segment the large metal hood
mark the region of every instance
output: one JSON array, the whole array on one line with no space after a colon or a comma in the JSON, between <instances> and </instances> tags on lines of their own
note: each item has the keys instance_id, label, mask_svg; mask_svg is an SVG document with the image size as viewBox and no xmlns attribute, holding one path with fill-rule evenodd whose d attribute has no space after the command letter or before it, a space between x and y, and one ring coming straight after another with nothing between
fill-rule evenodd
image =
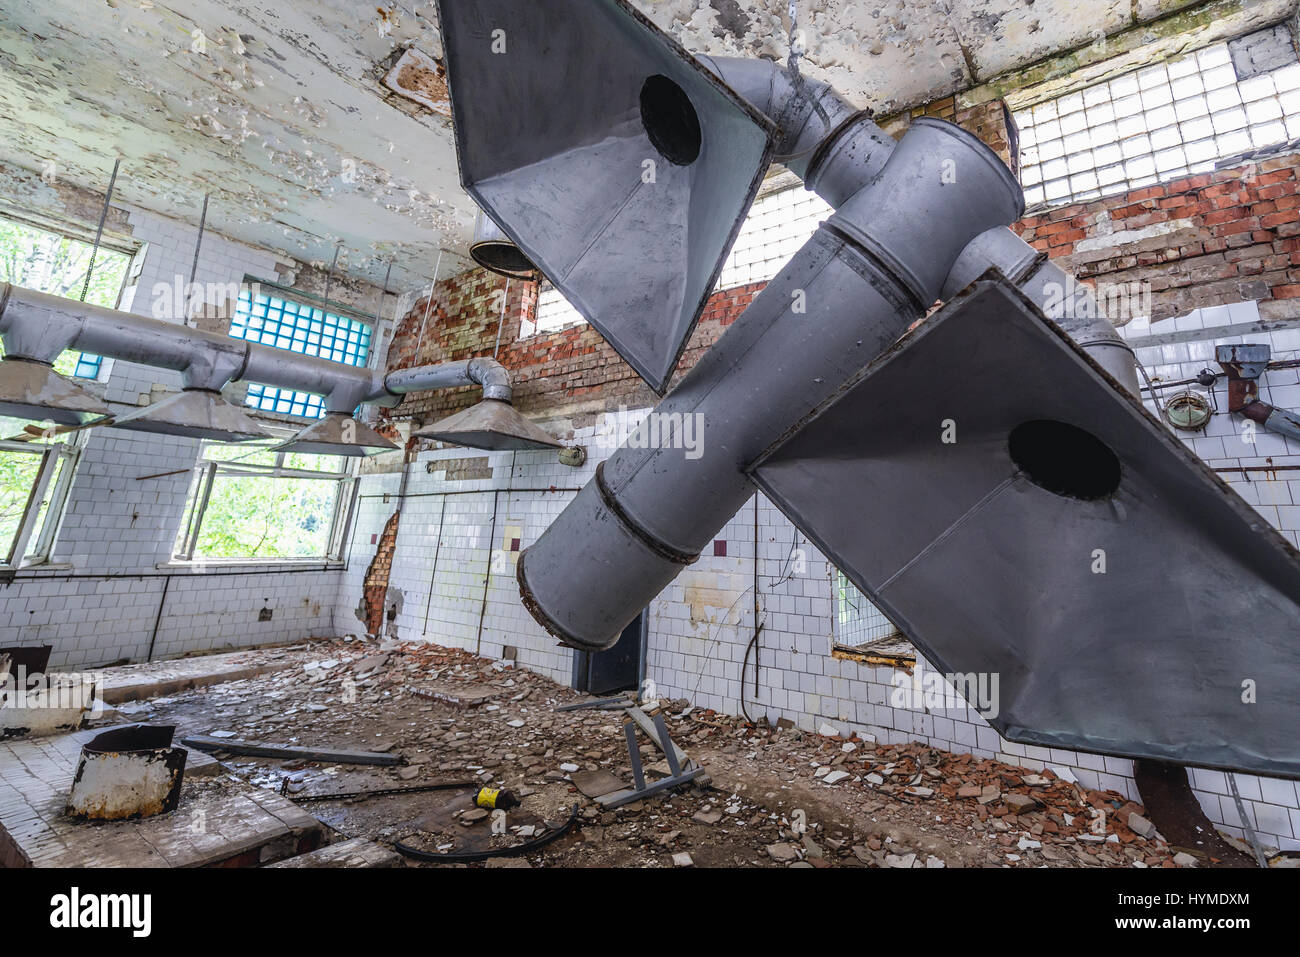
<instances>
[{"instance_id":1,"label":"large metal hood","mask_svg":"<svg viewBox=\"0 0 1300 957\"><path fill-rule=\"evenodd\" d=\"M443 419L414 433L418 437L432 439L454 445L493 451L508 450L539 450L560 448L561 444L540 428L516 411L509 402L488 398L461 412Z\"/></svg>"},{"instance_id":2,"label":"large metal hood","mask_svg":"<svg viewBox=\"0 0 1300 957\"><path fill-rule=\"evenodd\" d=\"M772 124L624 0L438 0L461 177L466 190L542 272L656 391L663 391L711 291L770 160Z\"/></svg>"},{"instance_id":3,"label":"large metal hood","mask_svg":"<svg viewBox=\"0 0 1300 957\"><path fill-rule=\"evenodd\" d=\"M280 447L280 451L319 455L338 455L350 457L363 457L395 450L399 447L363 422L346 413L333 412L298 432L288 443Z\"/></svg>"},{"instance_id":4,"label":"large metal hood","mask_svg":"<svg viewBox=\"0 0 1300 957\"><path fill-rule=\"evenodd\" d=\"M218 392L196 389L186 389L164 398L148 406L117 417L112 422L112 427L135 431L172 435L227 442L239 442L265 438L267 434L244 410L227 402Z\"/></svg>"},{"instance_id":5,"label":"large metal hood","mask_svg":"<svg viewBox=\"0 0 1300 957\"><path fill-rule=\"evenodd\" d=\"M49 363L16 357L6 357L0 364L0 415L39 421L50 421L63 425L80 425L111 415L110 410L105 404L73 380L56 372Z\"/></svg>"},{"instance_id":6,"label":"large metal hood","mask_svg":"<svg viewBox=\"0 0 1300 957\"><path fill-rule=\"evenodd\" d=\"M1300 778L1300 633L1300 566L1294 549L1019 292L1002 281L983 280L935 314L852 380L756 463L752 476L762 489L944 673L998 675L998 712L985 717L1011 741Z\"/></svg>"}]
</instances>

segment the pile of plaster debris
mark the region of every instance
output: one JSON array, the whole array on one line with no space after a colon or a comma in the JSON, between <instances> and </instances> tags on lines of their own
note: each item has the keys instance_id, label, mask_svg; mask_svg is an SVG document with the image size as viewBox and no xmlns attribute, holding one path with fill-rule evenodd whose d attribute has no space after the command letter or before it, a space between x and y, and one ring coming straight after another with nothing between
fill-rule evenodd
<instances>
[{"instance_id":1,"label":"pile of plaster debris","mask_svg":"<svg viewBox=\"0 0 1300 957\"><path fill-rule=\"evenodd\" d=\"M176 722L182 732L399 754L399 767L344 767L307 762L225 757L232 773L295 797L408 787L457 780L511 789L523 802L504 833L491 833L491 817L472 803L472 788L461 793L353 798L305 804L342 836L413 845L432 852L507 846L539 837L562 825L577 803L580 827L533 855L490 861L489 866L794 866L798 867L1087 866L1175 867L1197 865L1197 854L1169 847L1135 804L1115 792L1091 790L1057 776L915 744L889 746L745 721L697 709L680 700L660 703L674 741L709 772L709 784L605 811L573 785L582 772L606 771L631 779L620 712L555 710L585 698L542 676L438 645L339 639L299 649L293 667L259 677L190 691L136 706L135 718ZM650 773L667 773L662 753L642 736L641 757Z\"/></svg>"}]
</instances>

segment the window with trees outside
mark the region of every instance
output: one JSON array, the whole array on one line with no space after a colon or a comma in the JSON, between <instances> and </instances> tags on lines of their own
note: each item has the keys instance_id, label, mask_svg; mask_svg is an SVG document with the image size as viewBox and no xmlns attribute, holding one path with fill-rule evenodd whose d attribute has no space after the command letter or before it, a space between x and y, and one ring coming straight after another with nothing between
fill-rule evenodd
<instances>
[{"instance_id":1,"label":"window with trees outside","mask_svg":"<svg viewBox=\"0 0 1300 957\"><path fill-rule=\"evenodd\" d=\"M44 429L25 420L0 416L0 567L15 569L48 561L64 510L84 432L54 428Z\"/></svg>"},{"instance_id":2,"label":"window with trees outside","mask_svg":"<svg viewBox=\"0 0 1300 957\"><path fill-rule=\"evenodd\" d=\"M0 281L44 293L80 300L92 259L93 246L83 241L0 217ZM94 257L93 271L84 301L109 308L116 308L131 260L128 254L101 246ZM55 369L63 374L92 379L99 378L103 357L68 350L55 363Z\"/></svg>"},{"instance_id":3,"label":"window with trees outside","mask_svg":"<svg viewBox=\"0 0 1300 957\"><path fill-rule=\"evenodd\" d=\"M264 560L340 560L355 500L355 480L349 459L339 456L306 455L278 450L283 438L260 442L230 444L207 442L202 444L176 546L175 560L195 563Z\"/></svg>"}]
</instances>

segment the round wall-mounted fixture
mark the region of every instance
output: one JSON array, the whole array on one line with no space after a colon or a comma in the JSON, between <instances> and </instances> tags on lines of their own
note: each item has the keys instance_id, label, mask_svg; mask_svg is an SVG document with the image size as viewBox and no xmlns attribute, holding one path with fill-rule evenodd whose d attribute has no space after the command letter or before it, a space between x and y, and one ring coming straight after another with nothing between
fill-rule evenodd
<instances>
[{"instance_id":1,"label":"round wall-mounted fixture","mask_svg":"<svg viewBox=\"0 0 1300 957\"><path fill-rule=\"evenodd\" d=\"M509 278L534 279L537 275L537 268L507 234L488 216L480 209L476 220L474 237L470 247L471 258L479 265L488 270Z\"/></svg>"},{"instance_id":2,"label":"round wall-mounted fixture","mask_svg":"<svg viewBox=\"0 0 1300 957\"><path fill-rule=\"evenodd\" d=\"M1215 412L1211 404L1203 394L1193 391L1184 391L1173 396L1164 404L1164 413L1166 418L1174 428L1184 431L1194 432L1204 430Z\"/></svg>"}]
</instances>

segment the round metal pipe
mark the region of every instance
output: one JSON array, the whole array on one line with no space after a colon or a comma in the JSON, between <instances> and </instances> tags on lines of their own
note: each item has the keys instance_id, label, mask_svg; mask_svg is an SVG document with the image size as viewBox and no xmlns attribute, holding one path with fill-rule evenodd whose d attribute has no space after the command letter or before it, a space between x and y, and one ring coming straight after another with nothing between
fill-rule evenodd
<instances>
[{"instance_id":1,"label":"round metal pipe","mask_svg":"<svg viewBox=\"0 0 1300 957\"><path fill-rule=\"evenodd\" d=\"M860 111L828 85L788 69L775 61L761 59L697 56L700 62L778 127L781 137L775 158L803 180L806 186L836 208L846 201L866 180L882 169L896 145L893 138L881 130L865 111Z\"/></svg>"},{"instance_id":2,"label":"round metal pipe","mask_svg":"<svg viewBox=\"0 0 1300 957\"><path fill-rule=\"evenodd\" d=\"M512 401L512 385L509 372L497 361L489 357L476 357L471 359L409 368L391 372L385 377L384 386L389 393L400 396L412 392L472 385L481 385L484 399L498 399L508 403Z\"/></svg>"},{"instance_id":3,"label":"round metal pipe","mask_svg":"<svg viewBox=\"0 0 1300 957\"><path fill-rule=\"evenodd\" d=\"M943 286L943 299L949 299L994 266L1015 284L1132 395L1139 395L1139 385L1134 352L1108 319L1101 314L1091 288L1079 282L1007 228L998 227L987 231L971 241L955 262Z\"/></svg>"},{"instance_id":4,"label":"round metal pipe","mask_svg":"<svg viewBox=\"0 0 1300 957\"><path fill-rule=\"evenodd\" d=\"M512 401L510 372L490 357L417 367L389 374L289 352L274 347L232 339L227 336L4 284L0 289L0 330L10 356L50 362L68 348L181 372L184 386L215 391L238 379L325 396L327 411L351 414L359 403L393 400L408 392L481 384L485 398Z\"/></svg>"},{"instance_id":5,"label":"round metal pipe","mask_svg":"<svg viewBox=\"0 0 1300 957\"><path fill-rule=\"evenodd\" d=\"M473 238L469 249L471 257L477 264L490 271L510 278L533 279L537 277L537 267L496 223L481 208L477 215Z\"/></svg>"}]
</instances>

